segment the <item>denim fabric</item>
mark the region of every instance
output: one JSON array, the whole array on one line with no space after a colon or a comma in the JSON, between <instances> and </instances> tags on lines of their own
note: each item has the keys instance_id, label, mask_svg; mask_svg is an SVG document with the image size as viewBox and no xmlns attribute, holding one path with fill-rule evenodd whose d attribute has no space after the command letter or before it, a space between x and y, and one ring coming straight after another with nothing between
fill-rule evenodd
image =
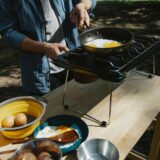
<instances>
[{"instance_id":1,"label":"denim fabric","mask_svg":"<svg viewBox=\"0 0 160 160\"><path fill-rule=\"evenodd\" d=\"M22 41L27 37L29 37L34 40L42 41L46 41L45 30L45 21L43 12L41 4L39 0L0 0L0 32L7 43L16 48L20 49ZM20 58L20 62L22 82L24 90L28 93L43 94L49 92L50 90L49 68L48 57L43 54L34 54L21 51ZM57 13L59 19L62 23L66 43L69 49L73 49L79 46L78 36L78 32L76 28L69 19L70 12L72 11L74 5L78 3L78 0L73 0L74 3L72 3L72 0L50 0L52 7ZM92 9L96 6L96 0L92 0L93 4Z\"/></svg>"}]
</instances>

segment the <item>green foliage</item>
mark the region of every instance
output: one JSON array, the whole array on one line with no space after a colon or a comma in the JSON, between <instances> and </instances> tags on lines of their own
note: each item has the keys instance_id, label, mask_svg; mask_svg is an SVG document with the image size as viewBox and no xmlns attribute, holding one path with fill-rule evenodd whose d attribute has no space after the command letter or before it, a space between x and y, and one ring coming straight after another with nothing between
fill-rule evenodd
<instances>
[{"instance_id":1,"label":"green foliage","mask_svg":"<svg viewBox=\"0 0 160 160\"><path fill-rule=\"evenodd\" d=\"M145 6L153 7L157 5L160 5L160 0L97 0L97 5L96 9L106 8L107 6L107 8L111 7L118 8L133 7L136 7L141 5L142 7L142 5Z\"/></svg>"}]
</instances>

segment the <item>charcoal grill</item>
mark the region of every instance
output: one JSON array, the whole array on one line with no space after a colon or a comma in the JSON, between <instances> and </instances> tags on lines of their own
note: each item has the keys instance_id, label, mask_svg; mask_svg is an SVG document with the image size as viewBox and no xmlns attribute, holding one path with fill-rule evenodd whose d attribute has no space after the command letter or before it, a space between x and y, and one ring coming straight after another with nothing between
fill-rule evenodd
<instances>
[{"instance_id":1,"label":"charcoal grill","mask_svg":"<svg viewBox=\"0 0 160 160\"><path fill-rule=\"evenodd\" d=\"M111 113L112 99L112 83L118 83L122 81L127 77L127 73L138 65L142 63L147 57L152 56L153 58L153 73L148 76L150 79L154 74L155 76L155 55L160 49L160 39L153 37L155 36L139 35L134 35L134 42L128 49L123 52L118 53L112 53L105 56L99 56L91 54L87 52L82 48L80 47L66 53L60 55L56 58L54 59L54 63L59 66L63 67L67 69L66 79L64 87L63 104L66 109L70 109L81 114L83 114L81 112L73 109L74 108L65 104L65 96L67 88L68 74L70 70L75 72L79 72L89 74L95 75L101 79L108 81L109 81L110 85L110 95L109 110L109 114L108 121L100 121L89 115L85 114L85 115L89 119L94 121L102 126L107 126L110 122Z\"/></svg>"}]
</instances>

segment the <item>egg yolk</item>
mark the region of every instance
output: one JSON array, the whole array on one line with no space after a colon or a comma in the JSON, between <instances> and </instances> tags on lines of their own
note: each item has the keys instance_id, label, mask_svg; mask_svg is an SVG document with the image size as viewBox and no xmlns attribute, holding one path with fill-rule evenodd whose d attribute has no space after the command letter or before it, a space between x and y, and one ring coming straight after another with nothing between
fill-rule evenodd
<instances>
[{"instance_id":1,"label":"egg yolk","mask_svg":"<svg viewBox=\"0 0 160 160\"><path fill-rule=\"evenodd\" d=\"M89 47L98 48L111 48L118 47L122 45L122 43L117 41L106 39L96 39L92 41L85 44L86 45Z\"/></svg>"},{"instance_id":2,"label":"egg yolk","mask_svg":"<svg viewBox=\"0 0 160 160\"><path fill-rule=\"evenodd\" d=\"M108 43L106 43L102 46L105 48L112 48L121 46L122 44L116 41Z\"/></svg>"}]
</instances>

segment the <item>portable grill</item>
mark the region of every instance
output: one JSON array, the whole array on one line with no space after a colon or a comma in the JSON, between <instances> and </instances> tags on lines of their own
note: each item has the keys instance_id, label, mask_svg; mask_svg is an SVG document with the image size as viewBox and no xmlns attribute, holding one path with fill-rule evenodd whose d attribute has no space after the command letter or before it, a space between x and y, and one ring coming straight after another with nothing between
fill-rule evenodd
<instances>
[{"instance_id":1,"label":"portable grill","mask_svg":"<svg viewBox=\"0 0 160 160\"><path fill-rule=\"evenodd\" d=\"M153 56L153 76L155 73L155 60L154 56L156 52L160 50L160 39L156 38L153 36L139 35L135 35L134 37L134 41L127 50L126 50L122 52L113 53L103 56L98 56L87 52L82 48L81 47L76 49L60 55L56 58L54 59L54 63L59 66L66 68L67 70L66 80L64 90L63 103L64 107L69 109L69 106L65 105L65 96L67 87L67 83L69 70L73 70L72 71L95 75L101 79L105 80L110 82L110 94L109 113L109 117L108 122L104 121L100 121L86 114L85 115L102 126L107 126L110 122L111 111L112 101L112 83L115 82L119 82L123 81L126 77L128 72L144 61L147 57L152 56ZM72 108L75 112L78 112L82 114L80 111L76 111Z\"/></svg>"}]
</instances>

